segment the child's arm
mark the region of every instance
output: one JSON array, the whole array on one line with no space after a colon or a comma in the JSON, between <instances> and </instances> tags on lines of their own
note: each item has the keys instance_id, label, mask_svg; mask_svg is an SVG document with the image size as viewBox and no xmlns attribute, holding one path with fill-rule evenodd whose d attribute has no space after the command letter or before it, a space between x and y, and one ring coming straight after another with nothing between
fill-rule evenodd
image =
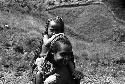
<instances>
[{"instance_id":1,"label":"child's arm","mask_svg":"<svg viewBox=\"0 0 125 84\"><path fill-rule=\"evenodd\" d=\"M61 33L53 35L51 38L48 38L48 35L44 35L43 39L42 52L40 55L40 56L45 55L46 55L50 47L50 43L58 36L61 34L62 34L64 33Z\"/></svg>"},{"instance_id":2,"label":"child's arm","mask_svg":"<svg viewBox=\"0 0 125 84\"><path fill-rule=\"evenodd\" d=\"M44 35L43 40L42 51L40 55L41 56L46 55L50 47L50 44L54 39L55 38L60 34L56 34L54 35L50 38L48 38L48 35Z\"/></svg>"},{"instance_id":3,"label":"child's arm","mask_svg":"<svg viewBox=\"0 0 125 84\"><path fill-rule=\"evenodd\" d=\"M46 46L50 44L56 37L60 35L60 32L59 34L55 34L50 38L48 38L48 35L44 35L43 40L44 45L46 45Z\"/></svg>"}]
</instances>

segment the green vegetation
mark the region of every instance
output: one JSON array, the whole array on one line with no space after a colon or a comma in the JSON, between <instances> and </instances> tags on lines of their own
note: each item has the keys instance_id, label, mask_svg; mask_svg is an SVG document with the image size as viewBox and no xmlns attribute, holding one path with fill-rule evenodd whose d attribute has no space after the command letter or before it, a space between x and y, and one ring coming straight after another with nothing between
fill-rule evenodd
<instances>
[{"instance_id":1,"label":"green vegetation","mask_svg":"<svg viewBox=\"0 0 125 84\"><path fill-rule=\"evenodd\" d=\"M2 0L1 2L0 9L0 63L0 84L11 84L9 83L18 84L32 84L32 80L33 76L31 73L31 62L36 53L40 53L41 46L42 42L42 34L44 29L45 23L46 20L50 17L59 16L63 18L65 23L66 31L65 29L66 34L72 43L75 57L76 65L76 69L82 71L85 76L85 78L81 80L81 84L124 84L125 70L124 66L125 60L124 54L125 54L124 40L125 36L124 24L119 23L115 20L113 16L109 10L107 10L107 7L102 4L93 4L84 6L74 7L67 7L57 8L47 11L45 10L47 6L48 5L41 3L44 1L40 0L33 1L25 0L11 0L14 2L10 2L10 0ZM8 26L10 27L5 27L6 24L10 25Z\"/></svg>"}]
</instances>

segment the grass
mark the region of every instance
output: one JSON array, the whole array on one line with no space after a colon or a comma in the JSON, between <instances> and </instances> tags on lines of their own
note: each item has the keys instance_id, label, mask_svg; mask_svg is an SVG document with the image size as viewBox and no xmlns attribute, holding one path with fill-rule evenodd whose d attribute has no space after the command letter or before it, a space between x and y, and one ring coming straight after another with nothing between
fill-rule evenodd
<instances>
[{"instance_id":1,"label":"grass","mask_svg":"<svg viewBox=\"0 0 125 84\"><path fill-rule=\"evenodd\" d=\"M118 41L120 33L116 33L120 28L120 24L116 23L115 25L114 20L116 19L113 19L112 14L108 11L107 10L105 6L101 5L91 5L83 7L79 7L67 8L67 7L52 9L54 10L49 10L49 13L55 16L57 15L64 18L64 22L70 27L67 27L71 30L75 31L75 32L74 36L72 34L70 39L73 44L74 52L79 58L76 63L78 63L77 68L82 71L86 75L81 84L123 84L124 82L124 68L123 70L124 62L122 66L122 64L121 61L120 61L116 63L115 61L118 60L123 57L124 59L124 46ZM83 35L84 38L81 38L85 40L84 41L78 40L79 39L75 40L73 39L77 39L73 37L75 36L78 34ZM91 40L91 43L87 40ZM125 29L121 30L124 31L124 30ZM83 58L85 59L80 59ZM120 68L121 70L118 69ZM120 79L121 77L121 81Z\"/></svg>"},{"instance_id":2,"label":"grass","mask_svg":"<svg viewBox=\"0 0 125 84\"><path fill-rule=\"evenodd\" d=\"M11 84L9 83L18 84L32 84L31 80L32 78L30 63L34 56L36 50L40 51L41 42L42 36L41 32L42 33L44 29L45 21L51 16L57 16L57 15L63 18L66 25L66 34L72 43L75 57L76 65L76 69L80 70L85 75L84 79L81 80L81 84L124 84L125 71L124 64L125 60L124 59L124 52L125 48L123 44L119 40L121 35L124 34L124 25L119 24L118 22L114 22L114 20L111 13L108 11L104 5L88 5L86 6L75 7L67 8L58 8L51 10L48 11L48 13L44 11L33 10L29 13L15 10L15 11L11 10L11 8L9 12L5 10L1 10L0 15L1 27L5 24L9 24L10 28L9 29L3 28L0 32L0 84Z\"/></svg>"},{"instance_id":3,"label":"grass","mask_svg":"<svg viewBox=\"0 0 125 84\"><path fill-rule=\"evenodd\" d=\"M101 40L109 38L113 33L113 28L114 28L112 24L113 24L112 19L109 18L113 17L109 14L106 14L109 12L105 9L107 8L103 6L100 7L99 5L90 5L92 6L88 5L90 6L84 6L86 7L81 6L79 7L65 8L67 7L63 8L59 8L52 10L49 11L49 13L53 15L57 15L64 18L65 25L66 23L72 31L73 29L77 34L82 35L88 40L96 41L100 40L101 42ZM111 31L112 32L107 32L107 31Z\"/></svg>"}]
</instances>

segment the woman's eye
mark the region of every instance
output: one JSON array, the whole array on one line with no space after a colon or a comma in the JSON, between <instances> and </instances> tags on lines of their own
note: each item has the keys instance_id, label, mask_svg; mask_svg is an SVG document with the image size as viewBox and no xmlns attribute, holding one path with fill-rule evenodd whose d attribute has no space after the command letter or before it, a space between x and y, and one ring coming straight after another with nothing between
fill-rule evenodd
<instances>
[{"instance_id":1,"label":"woman's eye","mask_svg":"<svg viewBox=\"0 0 125 84\"><path fill-rule=\"evenodd\" d=\"M61 57L62 55L63 57L68 55L68 53L64 52L66 53L61 53Z\"/></svg>"},{"instance_id":2,"label":"woman's eye","mask_svg":"<svg viewBox=\"0 0 125 84\"><path fill-rule=\"evenodd\" d=\"M49 30L53 32L54 30L55 29L51 29Z\"/></svg>"},{"instance_id":3,"label":"woman's eye","mask_svg":"<svg viewBox=\"0 0 125 84\"><path fill-rule=\"evenodd\" d=\"M60 54L62 56L72 55L72 53L70 52L65 52Z\"/></svg>"},{"instance_id":4,"label":"woman's eye","mask_svg":"<svg viewBox=\"0 0 125 84\"><path fill-rule=\"evenodd\" d=\"M65 56L65 53L62 53L59 55L64 56Z\"/></svg>"}]
</instances>

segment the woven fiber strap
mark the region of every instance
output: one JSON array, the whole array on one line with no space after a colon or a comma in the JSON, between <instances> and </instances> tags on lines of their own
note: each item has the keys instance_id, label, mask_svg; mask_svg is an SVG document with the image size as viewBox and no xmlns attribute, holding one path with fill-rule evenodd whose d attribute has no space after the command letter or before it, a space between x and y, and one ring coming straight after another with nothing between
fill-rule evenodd
<instances>
[{"instance_id":1,"label":"woven fiber strap","mask_svg":"<svg viewBox=\"0 0 125 84\"><path fill-rule=\"evenodd\" d=\"M84 74L82 72L75 70L74 70L72 74L72 76L76 79L83 79L84 78Z\"/></svg>"},{"instance_id":2,"label":"woven fiber strap","mask_svg":"<svg viewBox=\"0 0 125 84\"><path fill-rule=\"evenodd\" d=\"M53 39L50 46L51 46L58 40L62 38L62 39L66 39L66 36L65 38L64 34L60 34L54 39ZM67 39L67 40L68 40L69 39Z\"/></svg>"}]
</instances>

